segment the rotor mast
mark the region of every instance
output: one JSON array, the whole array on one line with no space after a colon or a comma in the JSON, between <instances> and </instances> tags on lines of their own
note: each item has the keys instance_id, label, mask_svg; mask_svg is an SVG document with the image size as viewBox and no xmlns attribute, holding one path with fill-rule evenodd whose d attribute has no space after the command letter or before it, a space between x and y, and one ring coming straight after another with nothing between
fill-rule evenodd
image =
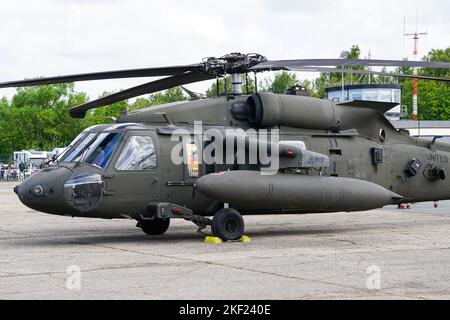
<instances>
[{"instance_id":1,"label":"rotor mast","mask_svg":"<svg viewBox=\"0 0 450 320\"><path fill-rule=\"evenodd\" d=\"M243 89L242 74L240 73L233 73L235 74L231 74L232 94L233 95L242 95L243 93Z\"/></svg>"},{"instance_id":2,"label":"rotor mast","mask_svg":"<svg viewBox=\"0 0 450 320\"><path fill-rule=\"evenodd\" d=\"M239 53L231 53L221 57L225 62L225 68L226 72L228 71L231 75L231 84L232 88L231 93L234 96L243 95L243 90L242 73L245 69L242 69L242 65L246 63L247 55Z\"/></svg>"},{"instance_id":3,"label":"rotor mast","mask_svg":"<svg viewBox=\"0 0 450 320\"><path fill-rule=\"evenodd\" d=\"M206 69L218 76L226 77L227 75L231 75L231 94L235 96L242 95L243 93L243 75L248 73L251 67L267 61L267 60L264 56L257 54L230 53L219 58L206 58L205 63Z\"/></svg>"}]
</instances>

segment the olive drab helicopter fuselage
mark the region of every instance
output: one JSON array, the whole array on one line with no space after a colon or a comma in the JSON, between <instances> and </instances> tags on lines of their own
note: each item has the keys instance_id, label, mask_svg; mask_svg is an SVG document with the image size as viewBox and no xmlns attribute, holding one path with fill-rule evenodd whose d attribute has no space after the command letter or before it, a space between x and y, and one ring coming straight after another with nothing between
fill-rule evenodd
<instances>
[{"instance_id":1,"label":"olive drab helicopter fuselage","mask_svg":"<svg viewBox=\"0 0 450 320\"><path fill-rule=\"evenodd\" d=\"M348 212L369 210L393 204L450 199L450 184L445 172L450 172L450 145L439 142L437 137L431 141L409 136L408 132L395 129L383 114L394 107L393 103L361 101L335 102L303 96L266 93L242 94L240 73L259 67L263 70L277 70L280 61L267 61L258 56L255 62L251 56L232 55L222 60L208 60L201 70L196 66L171 68L171 77L151 82L152 89L139 87L134 92L106 97L71 110L72 115L78 116L90 109L141 94L160 90L169 87L218 77L217 73L210 73L210 69L219 68L221 74L232 73L233 92L221 97L178 102L125 113L113 125L99 125L85 130L68 147L64 152L47 167L30 177L14 189L22 203L33 209L52 214L76 217L136 220L145 233L153 235L163 234L169 226L170 219L179 218L191 221L201 228L211 225L213 234L225 240L238 240L244 232L243 215L258 214ZM239 140L239 136L228 132L252 130L257 135L241 137L246 154L244 162L236 161L236 149L225 149L224 156L233 159L232 163L203 163L200 152L213 141L224 145L231 140ZM267 165L258 158L256 162L250 162L250 147L253 140L259 143L259 147L278 157L279 164L275 172L265 173ZM36 85L69 81L86 80L86 74L78 78L74 76L48 78L2 84L6 86ZM276 143L258 140L258 132L276 130L278 135ZM186 160L180 163L173 161L174 150L181 144L180 155ZM283 63L284 69L295 70L292 60ZM101 79L118 75L99 73L93 78ZM211 139L202 135L212 130L219 136ZM168 70L150 69L152 75L161 75ZM199 120L202 126L201 133L194 127ZM316 64L318 60L308 60L307 66ZM134 72L134 76L142 76L142 70ZM180 130L185 133L174 139ZM434 67L449 67L446 63ZM333 65L328 59L325 64L320 65Z\"/></svg>"}]
</instances>

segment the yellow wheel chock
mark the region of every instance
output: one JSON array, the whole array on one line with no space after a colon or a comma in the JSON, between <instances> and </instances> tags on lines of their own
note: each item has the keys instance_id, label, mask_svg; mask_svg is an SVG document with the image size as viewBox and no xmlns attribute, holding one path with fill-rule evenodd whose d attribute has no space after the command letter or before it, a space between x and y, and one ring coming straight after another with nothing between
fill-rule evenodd
<instances>
[{"instance_id":1,"label":"yellow wheel chock","mask_svg":"<svg viewBox=\"0 0 450 320\"><path fill-rule=\"evenodd\" d=\"M205 237L203 242L205 243L212 244L219 244L223 243L223 240L220 238L218 237L209 236ZM252 242L251 238L248 236L243 235L240 240L238 240L234 242L248 243Z\"/></svg>"}]
</instances>

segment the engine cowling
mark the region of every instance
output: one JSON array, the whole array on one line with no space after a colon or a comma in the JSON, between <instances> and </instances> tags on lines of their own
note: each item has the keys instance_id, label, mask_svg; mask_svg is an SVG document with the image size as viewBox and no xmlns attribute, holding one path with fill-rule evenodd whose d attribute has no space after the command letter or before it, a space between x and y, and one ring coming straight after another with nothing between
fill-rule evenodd
<instances>
[{"instance_id":1,"label":"engine cowling","mask_svg":"<svg viewBox=\"0 0 450 320\"><path fill-rule=\"evenodd\" d=\"M260 127L286 126L303 128L308 129L313 129L326 130L335 128L339 126L339 121L336 115L336 107L334 103L328 100L319 99L308 97L285 95L278 95L270 93L260 93L251 95L247 100L247 104L248 122L252 125Z\"/></svg>"}]
</instances>

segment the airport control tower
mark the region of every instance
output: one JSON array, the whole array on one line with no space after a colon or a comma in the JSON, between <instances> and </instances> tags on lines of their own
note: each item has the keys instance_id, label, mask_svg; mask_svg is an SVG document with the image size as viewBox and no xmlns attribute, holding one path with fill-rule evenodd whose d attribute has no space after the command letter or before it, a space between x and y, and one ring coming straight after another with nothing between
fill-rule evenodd
<instances>
[{"instance_id":1,"label":"airport control tower","mask_svg":"<svg viewBox=\"0 0 450 320\"><path fill-rule=\"evenodd\" d=\"M390 120L400 120L402 115L401 98L401 85L397 84L359 84L357 85L347 85L343 87L332 87L326 89L327 98L333 101L341 101L343 96L343 101L364 100L369 101L390 102L399 103L396 107L386 113L386 117Z\"/></svg>"}]
</instances>

